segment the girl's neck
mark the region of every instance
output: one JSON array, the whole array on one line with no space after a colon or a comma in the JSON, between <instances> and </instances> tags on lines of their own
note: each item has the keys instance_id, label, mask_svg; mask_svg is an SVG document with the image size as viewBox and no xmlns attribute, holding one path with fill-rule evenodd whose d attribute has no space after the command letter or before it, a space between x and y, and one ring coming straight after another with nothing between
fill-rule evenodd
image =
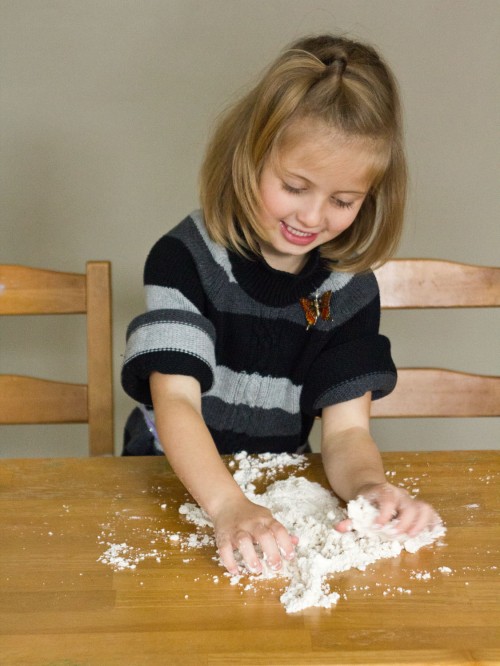
<instances>
[{"instance_id":1,"label":"girl's neck","mask_svg":"<svg viewBox=\"0 0 500 666\"><path fill-rule=\"evenodd\" d=\"M299 274L307 263L310 255L309 253L296 256L277 252L271 247L264 243L261 243L260 247L262 255L266 263L273 269L297 275Z\"/></svg>"}]
</instances>

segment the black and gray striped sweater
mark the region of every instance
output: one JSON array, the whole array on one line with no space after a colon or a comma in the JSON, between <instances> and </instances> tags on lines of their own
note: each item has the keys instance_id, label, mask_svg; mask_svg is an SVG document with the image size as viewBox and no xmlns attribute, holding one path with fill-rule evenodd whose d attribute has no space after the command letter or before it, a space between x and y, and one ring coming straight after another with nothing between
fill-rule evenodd
<instances>
[{"instance_id":1,"label":"black and gray striped sweater","mask_svg":"<svg viewBox=\"0 0 500 666\"><path fill-rule=\"evenodd\" d=\"M250 260L228 251L208 238L201 212L195 212L155 243L147 259L144 275L147 311L132 321L127 332L127 343L121 381L126 392L139 403L150 430L154 433L154 422L148 378L152 371L194 376L201 384L203 416L221 454L245 450L249 452L295 452L305 446L315 417L323 407L357 397L370 390L374 399L384 396L395 387L396 371L391 358L389 340L379 333L380 308L378 287L373 272L357 275L327 270L317 250L312 252L304 269L297 275L274 270L260 259ZM331 291L330 320L319 318L309 329L300 299Z\"/></svg>"}]
</instances>

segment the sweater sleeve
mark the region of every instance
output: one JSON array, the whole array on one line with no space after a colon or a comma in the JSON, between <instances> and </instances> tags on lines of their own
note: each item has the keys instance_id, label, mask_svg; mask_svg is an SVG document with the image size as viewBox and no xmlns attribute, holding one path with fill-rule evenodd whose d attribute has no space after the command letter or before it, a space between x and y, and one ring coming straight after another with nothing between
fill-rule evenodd
<instances>
[{"instance_id":1,"label":"sweater sleeve","mask_svg":"<svg viewBox=\"0 0 500 666\"><path fill-rule=\"evenodd\" d=\"M384 397L394 389L397 379L397 371L391 356L390 342L387 337L379 334L380 312L380 299L374 276L371 280L374 291L369 301L336 329L328 343L314 361L309 370L302 394L302 408L307 413L318 415L324 407L357 398L370 391L374 400Z\"/></svg>"},{"instance_id":2,"label":"sweater sleeve","mask_svg":"<svg viewBox=\"0 0 500 666\"><path fill-rule=\"evenodd\" d=\"M126 348L121 378L124 390L134 399L143 404L151 405L151 396L149 386L149 376L154 370L166 374L179 374L193 376L200 382L202 392L206 392L212 386L215 363L215 329L205 314L205 297L197 268L187 246L179 239L167 234L155 244L146 261L144 277L147 311L134 319L128 327Z\"/></svg>"}]
</instances>

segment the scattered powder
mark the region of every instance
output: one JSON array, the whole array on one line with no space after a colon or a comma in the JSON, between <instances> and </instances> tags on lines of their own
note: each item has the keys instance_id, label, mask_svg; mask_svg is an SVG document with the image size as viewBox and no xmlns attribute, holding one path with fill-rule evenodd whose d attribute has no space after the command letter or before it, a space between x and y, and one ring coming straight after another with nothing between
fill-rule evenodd
<instances>
[{"instance_id":1,"label":"scattered powder","mask_svg":"<svg viewBox=\"0 0 500 666\"><path fill-rule=\"evenodd\" d=\"M258 590L263 581L279 577L287 586L280 599L288 613L312 606L329 607L338 602L340 595L331 589L327 579L336 573L353 568L364 571L367 566L379 559L395 557L403 550L414 552L424 545L430 544L446 532L442 524L431 531L425 531L413 539L395 533L394 524L381 528L373 525L378 511L363 498L349 503L346 509L341 508L336 498L321 486L302 477L289 476L291 467L295 473L304 469L309 465L305 456L284 454L265 454L250 456L241 452L228 464L244 493L253 501L267 507L288 530L299 537L295 560L284 563L281 572L271 571L263 560L264 573L260 575L249 574L243 567L240 575L223 574L244 593ZM211 531L212 525L207 515L194 503L185 503L178 509L187 521L195 526L195 532L171 532L161 527L156 518L129 515L127 509L116 512L112 524L103 525L99 541L107 549L97 560L117 570L135 570L138 564L148 559L159 563L170 554L168 544L183 552L217 547ZM150 535L150 544L159 544L158 548L150 547L130 546L116 537L117 520L121 522L150 520L150 526L138 525L132 529L144 544L144 536ZM377 581L374 585L385 598L411 594L411 590ZM440 567L432 572L410 571L410 580L428 581L439 572L445 576L454 572L448 567ZM355 526L352 531L342 534L333 529L333 525L348 516ZM368 585L344 590L342 597L347 598L345 592L365 590L365 596L372 596ZM418 479L405 477L406 486L414 486ZM163 499L157 504L162 512L168 507ZM220 583L220 576L209 576L214 584ZM265 492L257 493L256 483L262 488L268 485ZM287 480L276 480L286 470ZM182 560L186 565L193 559L188 557ZM387 476L394 477L397 472L386 472ZM213 559L222 564L216 555ZM163 489L158 487L159 496Z\"/></svg>"},{"instance_id":2,"label":"scattered powder","mask_svg":"<svg viewBox=\"0 0 500 666\"><path fill-rule=\"evenodd\" d=\"M488 474L479 478L479 480L483 482L487 485L489 485L492 481L496 481L500 473L491 473L493 474Z\"/></svg>"},{"instance_id":3,"label":"scattered powder","mask_svg":"<svg viewBox=\"0 0 500 666\"><path fill-rule=\"evenodd\" d=\"M115 570L132 569L136 569L136 564L135 559L130 559L130 548L125 542L120 544L109 544L107 550L97 560L105 564L110 564Z\"/></svg>"},{"instance_id":4,"label":"scattered powder","mask_svg":"<svg viewBox=\"0 0 500 666\"><path fill-rule=\"evenodd\" d=\"M234 477L250 500L267 508L290 532L299 538L294 560L283 562L282 569L278 572L271 570L263 559L263 573L257 576L243 574L230 577L231 584L236 585L245 579L245 590L252 589L254 583L271 578L282 577L289 583L280 599L287 612L294 612L313 606L328 608L337 603L340 595L331 589L327 578L333 574L354 568L364 571L367 566L380 559L395 557L405 550L415 552L422 546L430 544L446 532L442 524L413 538L395 533L394 525L379 527L373 525L378 510L363 498L348 502L347 510L340 507L338 499L319 484L302 477L291 476L284 480L274 481L262 494L255 493L255 482L263 478L268 479L291 464L304 468L306 462L304 457L285 454L252 456L243 453L238 455L239 469L234 473ZM190 522L202 529L212 525L210 520L199 507L190 502L180 506L180 513ZM352 520L354 530L344 533L337 532L333 526L347 517ZM410 590L395 588L398 593L411 594Z\"/></svg>"},{"instance_id":5,"label":"scattered powder","mask_svg":"<svg viewBox=\"0 0 500 666\"><path fill-rule=\"evenodd\" d=\"M428 571L424 572L420 571L415 571L411 573L411 578L417 580L430 580L432 577L430 572Z\"/></svg>"},{"instance_id":6,"label":"scattered powder","mask_svg":"<svg viewBox=\"0 0 500 666\"><path fill-rule=\"evenodd\" d=\"M267 480L274 477L288 467L293 466L298 470L304 470L308 463L305 456L297 454L292 454L284 453L278 454L266 453L255 456L249 456L245 451L234 455L234 461L238 462L239 468L232 474L235 480L246 494L253 493L255 489L254 481Z\"/></svg>"}]
</instances>

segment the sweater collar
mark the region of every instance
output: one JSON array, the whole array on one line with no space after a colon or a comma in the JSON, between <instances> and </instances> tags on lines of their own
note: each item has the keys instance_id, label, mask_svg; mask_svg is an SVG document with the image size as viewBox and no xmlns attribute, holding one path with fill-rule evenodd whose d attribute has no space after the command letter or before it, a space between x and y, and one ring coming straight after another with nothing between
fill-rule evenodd
<instances>
[{"instance_id":1,"label":"sweater collar","mask_svg":"<svg viewBox=\"0 0 500 666\"><path fill-rule=\"evenodd\" d=\"M275 269L268 265L262 257L245 258L234 252L228 252L234 275L240 287L255 300L268 306L285 306L297 302L300 298L314 293L331 272L325 265L318 250L314 249L310 254L304 267L297 275Z\"/></svg>"}]
</instances>

